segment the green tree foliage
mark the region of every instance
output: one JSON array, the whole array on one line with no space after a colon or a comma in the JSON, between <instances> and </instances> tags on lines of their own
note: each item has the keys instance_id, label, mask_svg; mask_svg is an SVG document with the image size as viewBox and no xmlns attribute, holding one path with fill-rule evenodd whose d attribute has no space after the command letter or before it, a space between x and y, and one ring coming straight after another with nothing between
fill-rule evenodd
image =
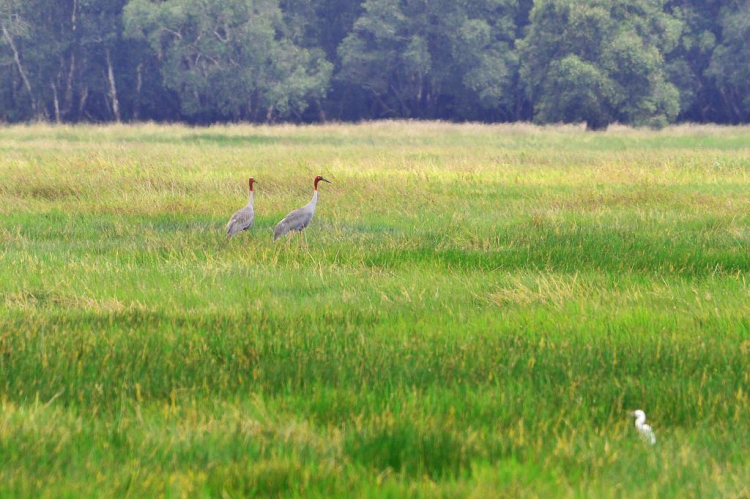
<instances>
[{"instance_id":1,"label":"green tree foliage","mask_svg":"<svg viewBox=\"0 0 750 499\"><path fill-rule=\"evenodd\" d=\"M717 118L716 88L704 74L708 68L712 54L721 35L720 27L716 22L723 0L672 0L667 5L666 9L669 13L684 24L678 46L667 56L666 69L669 79L680 91L680 106L683 117L698 121L705 121Z\"/></svg>"},{"instance_id":2,"label":"green tree foliage","mask_svg":"<svg viewBox=\"0 0 750 499\"><path fill-rule=\"evenodd\" d=\"M512 0L439 0L428 2L421 0L367 0L364 4L364 13L356 22L351 33L340 46L341 69L340 78L369 92L377 107L379 116L440 117L446 110L451 116L470 117L477 107L495 110L500 119L513 119L515 96L513 90L518 62L513 46L516 31L515 18L519 3Z\"/></svg>"},{"instance_id":3,"label":"green tree foliage","mask_svg":"<svg viewBox=\"0 0 750 499\"><path fill-rule=\"evenodd\" d=\"M42 120L65 122L91 121L182 120L192 123L240 120L262 122L414 118L491 121L584 122L593 130L617 122L634 125L660 126L678 120L737 123L750 121L750 4L747 0L119 0L0 0L0 120L7 122Z\"/></svg>"},{"instance_id":4,"label":"green tree foliage","mask_svg":"<svg viewBox=\"0 0 750 499\"><path fill-rule=\"evenodd\" d=\"M173 0L157 3L146 0L132 0L125 10L125 22L128 35L134 39L147 39L160 63L165 86L179 95L182 112L203 122L217 119L248 120L282 118L301 113L309 104L325 97L332 68L321 50L302 47L283 34L282 15L277 2L273 0Z\"/></svg>"},{"instance_id":5,"label":"green tree foliage","mask_svg":"<svg viewBox=\"0 0 750 499\"><path fill-rule=\"evenodd\" d=\"M122 70L133 57L131 44L122 38L121 12L126 0L0 0L2 42L0 50L5 50L0 57L8 57L12 62L1 75L4 93L5 119L18 120L34 118L60 121L97 120L118 120L123 117L118 90L123 78Z\"/></svg>"},{"instance_id":6,"label":"green tree foliage","mask_svg":"<svg viewBox=\"0 0 750 499\"><path fill-rule=\"evenodd\" d=\"M679 111L679 92L666 78L664 56L676 47L683 24L663 10L658 2L647 0L594 0L587 2L568 0L540 0L533 8L527 37L520 44L520 54L523 62L521 72L530 98L535 104L535 120L543 123L585 121L589 128L600 129L615 121L640 125L663 125L674 119Z\"/></svg>"},{"instance_id":7,"label":"green tree foliage","mask_svg":"<svg viewBox=\"0 0 750 499\"><path fill-rule=\"evenodd\" d=\"M722 29L723 39L713 52L707 74L715 83L725 114L730 122L736 123L750 121L750 2L728 2L733 4L723 7L720 12L719 23Z\"/></svg>"}]
</instances>

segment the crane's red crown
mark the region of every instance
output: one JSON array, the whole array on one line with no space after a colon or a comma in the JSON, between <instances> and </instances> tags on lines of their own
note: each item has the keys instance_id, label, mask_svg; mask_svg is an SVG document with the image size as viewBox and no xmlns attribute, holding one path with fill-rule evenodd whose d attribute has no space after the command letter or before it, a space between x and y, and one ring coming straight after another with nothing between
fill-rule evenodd
<instances>
[{"instance_id":1,"label":"crane's red crown","mask_svg":"<svg viewBox=\"0 0 750 499\"><path fill-rule=\"evenodd\" d=\"M253 191L254 189L253 184L254 186L255 180L253 177L250 177L249 180L249 187L250 191Z\"/></svg>"},{"instance_id":2,"label":"crane's red crown","mask_svg":"<svg viewBox=\"0 0 750 499\"><path fill-rule=\"evenodd\" d=\"M317 190L317 188L319 181L323 181L329 183L331 182L328 180L319 175L315 177L314 182L314 189Z\"/></svg>"}]
</instances>

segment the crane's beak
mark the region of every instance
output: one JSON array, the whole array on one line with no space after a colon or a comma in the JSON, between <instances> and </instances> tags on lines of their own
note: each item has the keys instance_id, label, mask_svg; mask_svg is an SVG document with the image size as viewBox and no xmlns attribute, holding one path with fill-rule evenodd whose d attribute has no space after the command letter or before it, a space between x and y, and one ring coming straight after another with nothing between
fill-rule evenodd
<instances>
[{"instance_id":1,"label":"crane's beak","mask_svg":"<svg viewBox=\"0 0 750 499\"><path fill-rule=\"evenodd\" d=\"M325 182L328 183L332 183L326 179L321 177L321 179L320 180Z\"/></svg>"}]
</instances>

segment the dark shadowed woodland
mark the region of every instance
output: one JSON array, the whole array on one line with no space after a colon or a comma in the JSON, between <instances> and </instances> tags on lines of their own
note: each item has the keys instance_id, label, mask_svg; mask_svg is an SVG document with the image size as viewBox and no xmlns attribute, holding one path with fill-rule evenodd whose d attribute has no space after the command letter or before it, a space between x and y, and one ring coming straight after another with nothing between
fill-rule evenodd
<instances>
[{"instance_id":1,"label":"dark shadowed woodland","mask_svg":"<svg viewBox=\"0 0 750 499\"><path fill-rule=\"evenodd\" d=\"M537 0L0 0L0 120L5 122L48 121L52 122L181 121L193 124L224 122L291 122L352 121L393 118L494 122L534 121L538 123L585 122L589 129L602 129L612 122L657 128L678 121L736 124L750 121L750 3L745 0Z\"/></svg>"}]
</instances>

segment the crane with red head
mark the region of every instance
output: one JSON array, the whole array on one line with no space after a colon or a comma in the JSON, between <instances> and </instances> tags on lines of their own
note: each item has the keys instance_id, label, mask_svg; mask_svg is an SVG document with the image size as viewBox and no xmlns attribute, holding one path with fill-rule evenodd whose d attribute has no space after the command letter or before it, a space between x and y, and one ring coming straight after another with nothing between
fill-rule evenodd
<instances>
[{"instance_id":1,"label":"crane with red head","mask_svg":"<svg viewBox=\"0 0 750 499\"><path fill-rule=\"evenodd\" d=\"M320 181L331 183L331 182L319 175L314 178L314 190L312 200L304 206L291 212L278 223L274 230L274 241L292 231L300 232L306 228L312 220L314 215L318 199L318 185Z\"/></svg>"},{"instance_id":2,"label":"crane with red head","mask_svg":"<svg viewBox=\"0 0 750 499\"><path fill-rule=\"evenodd\" d=\"M237 234L250 228L254 222L254 184L256 183L255 179L251 177L249 180L249 199L247 205L233 214L228 223L226 228L227 238L230 238Z\"/></svg>"}]
</instances>

